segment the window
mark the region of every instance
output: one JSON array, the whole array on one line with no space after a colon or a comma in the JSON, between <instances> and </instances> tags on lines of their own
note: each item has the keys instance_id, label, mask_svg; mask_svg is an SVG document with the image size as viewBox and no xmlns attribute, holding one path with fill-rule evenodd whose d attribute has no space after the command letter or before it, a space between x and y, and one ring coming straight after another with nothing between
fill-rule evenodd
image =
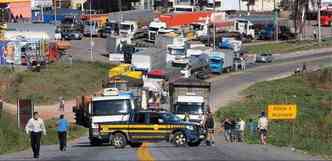
<instances>
[{"instance_id":1,"label":"window","mask_svg":"<svg viewBox=\"0 0 332 161\"><path fill-rule=\"evenodd\" d=\"M137 113L134 115L133 122L135 123L139 123L143 124L147 122L146 121L145 113Z\"/></svg>"},{"instance_id":2,"label":"window","mask_svg":"<svg viewBox=\"0 0 332 161\"><path fill-rule=\"evenodd\" d=\"M157 113L150 113L150 118L149 123L152 124L156 124L161 123L157 120L162 118L160 116L158 113Z\"/></svg>"},{"instance_id":3,"label":"window","mask_svg":"<svg viewBox=\"0 0 332 161\"><path fill-rule=\"evenodd\" d=\"M124 99L122 100L108 100L94 101L92 105L93 111L93 115L99 116L108 115L114 115L127 114L130 110L131 109L131 105L130 100Z\"/></svg>"}]
</instances>

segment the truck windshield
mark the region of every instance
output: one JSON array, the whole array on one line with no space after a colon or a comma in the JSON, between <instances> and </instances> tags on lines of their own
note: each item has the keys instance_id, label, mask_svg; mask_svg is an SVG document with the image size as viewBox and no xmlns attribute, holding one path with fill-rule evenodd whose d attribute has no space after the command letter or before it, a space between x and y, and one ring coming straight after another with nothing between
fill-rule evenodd
<instances>
[{"instance_id":1,"label":"truck windshield","mask_svg":"<svg viewBox=\"0 0 332 161\"><path fill-rule=\"evenodd\" d=\"M184 113L193 114L202 114L203 112L203 104L201 103L177 103L176 106L176 113L181 114L186 114Z\"/></svg>"},{"instance_id":2,"label":"truck windshield","mask_svg":"<svg viewBox=\"0 0 332 161\"><path fill-rule=\"evenodd\" d=\"M162 117L164 121L169 123L170 122L178 122L182 121L180 118L175 115L171 113L162 113L161 116Z\"/></svg>"},{"instance_id":3,"label":"truck windshield","mask_svg":"<svg viewBox=\"0 0 332 161\"><path fill-rule=\"evenodd\" d=\"M122 99L124 100L109 100L93 101L92 107L93 115L98 116L110 115L114 115L125 114L129 112L131 108L131 105L130 100L126 99Z\"/></svg>"},{"instance_id":4,"label":"truck windshield","mask_svg":"<svg viewBox=\"0 0 332 161\"><path fill-rule=\"evenodd\" d=\"M159 29L160 28L154 27L149 27L149 31L158 31Z\"/></svg>"},{"instance_id":5,"label":"truck windshield","mask_svg":"<svg viewBox=\"0 0 332 161\"><path fill-rule=\"evenodd\" d=\"M169 49L169 54L172 55L185 55L185 49L183 48L169 48L168 51Z\"/></svg>"},{"instance_id":6,"label":"truck windshield","mask_svg":"<svg viewBox=\"0 0 332 161\"><path fill-rule=\"evenodd\" d=\"M121 24L120 27L121 30L130 30L131 29L131 25L127 24Z\"/></svg>"},{"instance_id":7,"label":"truck windshield","mask_svg":"<svg viewBox=\"0 0 332 161\"><path fill-rule=\"evenodd\" d=\"M219 63L222 61L218 59L210 59L210 61L209 59L210 63L215 63L213 64Z\"/></svg>"}]
</instances>

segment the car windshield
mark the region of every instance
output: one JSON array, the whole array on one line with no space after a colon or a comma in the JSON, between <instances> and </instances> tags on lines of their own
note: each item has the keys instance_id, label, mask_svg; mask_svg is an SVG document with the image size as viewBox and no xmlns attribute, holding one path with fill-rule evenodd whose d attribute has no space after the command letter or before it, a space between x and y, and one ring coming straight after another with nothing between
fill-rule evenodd
<instances>
[{"instance_id":1,"label":"car windshield","mask_svg":"<svg viewBox=\"0 0 332 161\"><path fill-rule=\"evenodd\" d=\"M175 11L180 12L193 12L193 8L175 8Z\"/></svg>"},{"instance_id":2,"label":"car windshield","mask_svg":"<svg viewBox=\"0 0 332 161\"><path fill-rule=\"evenodd\" d=\"M201 103L177 103L176 106L176 113L181 114L186 114L184 113L193 114L202 114L203 112L203 104Z\"/></svg>"},{"instance_id":3,"label":"car windshield","mask_svg":"<svg viewBox=\"0 0 332 161\"><path fill-rule=\"evenodd\" d=\"M175 115L171 113L162 113L161 116L165 122L178 122L182 121L180 118Z\"/></svg>"},{"instance_id":4,"label":"car windshield","mask_svg":"<svg viewBox=\"0 0 332 161\"><path fill-rule=\"evenodd\" d=\"M126 99L122 99L124 100L109 100L93 101L92 105L92 109L93 115L97 116L110 115L114 115L125 114L129 112L131 108L131 105L130 100Z\"/></svg>"}]
</instances>

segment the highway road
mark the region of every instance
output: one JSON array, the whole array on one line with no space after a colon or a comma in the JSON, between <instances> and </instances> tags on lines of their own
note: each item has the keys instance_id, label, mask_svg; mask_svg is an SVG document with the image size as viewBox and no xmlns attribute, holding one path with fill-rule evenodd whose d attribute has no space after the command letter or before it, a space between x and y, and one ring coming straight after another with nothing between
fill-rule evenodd
<instances>
[{"instance_id":1,"label":"highway road","mask_svg":"<svg viewBox=\"0 0 332 161\"><path fill-rule=\"evenodd\" d=\"M67 152L59 152L57 145L42 146L40 160L101 160L176 160L316 160L320 157L315 157L298 151L294 151L289 148L281 148L269 145L251 145L236 143L225 143L221 134L217 134L216 145L212 147L208 147L204 145L197 147L191 147L179 148L167 143L149 143L138 149L128 147L124 149L115 149L108 145L95 147L90 146L87 137L83 137L71 143ZM306 62L309 69L315 69L321 65L332 65L332 54L325 53L323 54L309 55L292 58L270 64L259 65L244 72L240 72L227 74L217 77L212 78L209 80L212 84L213 88L211 95L214 107L220 107L231 101L236 100L241 97L238 93L243 89L256 82L287 76L292 73L297 65ZM31 149L26 151L0 156L0 160L31 160Z\"/></svg>"}]
</instances>

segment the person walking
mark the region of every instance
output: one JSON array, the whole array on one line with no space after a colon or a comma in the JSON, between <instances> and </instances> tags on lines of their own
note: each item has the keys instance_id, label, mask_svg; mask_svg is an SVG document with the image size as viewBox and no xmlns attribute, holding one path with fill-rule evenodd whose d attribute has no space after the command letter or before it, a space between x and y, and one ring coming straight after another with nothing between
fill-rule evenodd
<instances>
[{"instance_id":1,"label":"person walking","mask_svg":"<svg viewBox=\"0 0 332 161\"><path fill-rule=\"evenodd\" d=\"M261 114L258 121L258 126L257 126L259 133L260 143L265 145L266 143L267 145L267 140L268 124L268 120L265 115L265 112L261 112Z\"/></svg>"},{"instance_id":2,"label":"person walking","mask_svg":"<svg viewBox=\"0 0 332 161\"><path fill-rule=\"evenodd\" d=\"M39 114L38 112L34 112L33 114L33 118L30 119L26 125L25 130L28 135L30 135L31 147L32 147L33 155L34 158L39 158L40 144L41 139L42 135L42 132L45 136L46 134L46 130L44 122L39 116Z\"/></svg>"},{"instance_id":3,"label":"person walking","mask_svg":"<svg viewBox=\"0 0 332 161\"><path fill-rule=\"evenodd\" d=\"M214 145L214 119L212 114L209 110L209 112L207 112L206 119L204 123L205 128L206 128L208 133L207 134L207 139L206 144L209 146Z\"/></svg>"},{"instance_id":4,"label":"person walking","mask_svg":"<svg viewBox=\"0 0 332 161\"><path fill-rule=\"evenodd\" d=\"M226 142L230 142L231 140L231 130L232 126L230 121L227 117L223 122L222 125L224 129L224 137L226 141Z\"/></svg>"},{"instance_id":5,"label":"person walking","mask_svg":"<svg viewBox=\"0 0 332 161\"><path fill-rule=\"evenodd\" d=\"M239 125L239 139L238 137L239 142L243 142L244 140L244 138L245 134L244 136L245 129L245 125L246 125L245 121L240 118L238 123Z\"/></svg>"},{"instance_id":6,"label":"person walking","mask_svg":"<svg viewBox=\"0 0 332 161\"><path fill-rule=\"evenodd\" d=\"M64 108L65 104L64 106L65 102L64 99L61 95L61 97L59 97L59 110L62 112L64 112Z\"/></svg>"},{"instance_id":7,"label":"person walking","mask_svg":"<svg viewBox=\"0 0 332 161\"><path fill-rule=\"evenodd\" d=\"M57 128L59 143L59 147L60 151L66 151L67 143L67 132L69 128L69 124L67 120L65 119L63 114L61 114L58 121L57 122Z\"/></svg>"}]
</instances>

